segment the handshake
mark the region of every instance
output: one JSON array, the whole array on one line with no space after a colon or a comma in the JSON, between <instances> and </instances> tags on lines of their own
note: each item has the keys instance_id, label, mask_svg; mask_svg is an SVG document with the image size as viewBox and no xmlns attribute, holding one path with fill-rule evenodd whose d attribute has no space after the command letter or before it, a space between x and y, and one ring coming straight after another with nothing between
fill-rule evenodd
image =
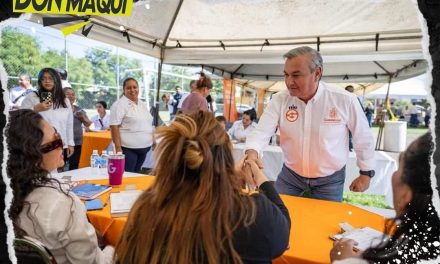
<instances>
[{"instance_id":1,"label":"handshake","mask_svg":"<svg viewBox=\"0 0 440 264\"><path fill-rule=\"evenodd\" d=\"M243 175L245 183L249 189L254 190L260 186L260 185L268 180L267 176L263 173L263 164L261 159L259 159L255 151L251 150L250 149L251 153L248 153L249 151L244 155L236 165L236 170L240 172Z\"/></svg>"}]
</instances>

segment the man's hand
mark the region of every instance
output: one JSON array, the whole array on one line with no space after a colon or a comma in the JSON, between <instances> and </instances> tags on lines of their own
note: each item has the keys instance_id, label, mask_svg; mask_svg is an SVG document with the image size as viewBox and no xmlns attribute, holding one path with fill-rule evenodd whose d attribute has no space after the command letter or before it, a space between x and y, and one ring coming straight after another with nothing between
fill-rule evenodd
<instances>
[{"instance_id":1,"label":"man's hand","mask_svg":"<svg viewBox=\"0 0 440 264\"><path fill-rule=\"evenodd\" d=\"M330 257L332 262L336 260L342 260L347 258L356 257L360 256L362 252L355 252L353 248L358 243L353 240L349 239L340 239L342 240L335 241L333 247L330 252Z\"/></svg>"},{"instance_id":2,"label":"man's hand","mask_svg":"<svg viewBox=\"0 0 440 264\"><path fill-rule=\"evenodd\" d=\"M249 164L244 164L243 171L245 175L245 179L247 183L251 189L255 189L257 186L257 185L253 177L253 174L251 168ZM246 161L252 161L256 162L256 163L261 170L263 167L263 165L260 159L258 159L258 153L254 150L250 149L248 150L247 150L245 155L246 157Z\"/></svg>"},{"instance_id":3,"label":"man's hand","mask_svg":"<svg viewBox=\"0 0 440 264\"><path fill-rule=\"evenodd\" d=\"M257 164L254 160L247 160L246 163L250 168L253 176L253 179L255 183L258 187L265 182L269 180L268 179L266 175L264 174L262 170Z\"/></svg>"},{"instance_id":4,"label":"man's hand","mask_svg":"<svg viewBox=\"0 0 440 264\"><path fill-rule=\"evenodd\" d=\"M369 176L365 175L361 175L354 180L353 181L350 186L350 191L357 192L363 192L369 188L370 181L371 179Z\"/></svg>"},{"instance_id":5,"label":"man's hand","mask_svg":"<svg viewBox=\"0 0 440 264\"><path fill-rule=\"evenodd\" d=\"M73 155L74 151L74 146L68 146L67 151L67 158L71 157Z\"/></svg>"}]
</instances>

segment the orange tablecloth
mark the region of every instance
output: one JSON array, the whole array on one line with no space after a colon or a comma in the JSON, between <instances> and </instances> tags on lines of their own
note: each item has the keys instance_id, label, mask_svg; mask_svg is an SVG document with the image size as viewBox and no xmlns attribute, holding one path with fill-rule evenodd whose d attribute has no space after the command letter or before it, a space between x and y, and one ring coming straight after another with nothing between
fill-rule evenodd
<instances>
[{"instance_id":1,"label":"orange tablecloth","mask_svg":"<svg viewBox=\"0 0 440 264\"><path fill-rule=\"evenodd\" d=\"M83 141L80 159L79 168L87 167L90 166L90 157L94 149L98 150L100 155L102 150L106 150L108 146L111 142L111 135L110 131L106 131L102 132L84 132L83 137Z\"/></svg>"},{"instance_id":2,"label":"orange tablecloth","mask_svg":"<svg viewBox=\"0 0 440 264\"><path fill-rule=\"evenodd\" d=\"M329 238L330 235L337 233L340 229L338 224L342 222L347 222L356 227L369 226L378 230L383 230L384 222L384 218L378 215L348 204L282 195L281 197L288 208L292 223L290 235L290 248L280 257L272 263L302 263L306 264L317 263L330 263L329 253L333 243ZM117 242L126 222L126 217L116 218L111 218L110 213L110 207L108 204L103 210L88 212L89 219L96 229L100 231L109 242L113 245ZM119 188L115 188L111 191L117 192L125 189L125 184L136 185L136 189L145 189L154 182L154 177L136 177L132 178L124 178L123 183ZM104 203L108 198L109 194L107 193L99 197ZM108 180L97 180L92 182L108 184Z\"/></svg>"}]
</instances>

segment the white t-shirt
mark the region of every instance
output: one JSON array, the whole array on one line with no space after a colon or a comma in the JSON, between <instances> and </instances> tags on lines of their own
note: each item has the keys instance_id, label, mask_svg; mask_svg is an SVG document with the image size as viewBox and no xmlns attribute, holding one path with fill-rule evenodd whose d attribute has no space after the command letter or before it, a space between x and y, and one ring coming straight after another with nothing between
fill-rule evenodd
<instances>
[{"instance_id":1,"label":"white t-shirt","mask_svg":"<svg viewBox=\"0 0 440 264\"><path fill-rule=\"evenodd\" d=\"M234 139L239 140L242 138L247 138L247 135L255 129L256 125L257 124L253 122L245 129L242 121L240 119L239 121L235 121L232 127L229 129L228 134Z\"/></svg>"},{"instance_id":2,"label":"white t-shirt","mask_svg":"<svg viewBox=\"0 0 440 264\"><path fill-rule=\"evenodd\" d=\"M137 104L127 98L127 97L123 96L111 106L110 113L110 125L115 125L119 126L121 141L121 146L129 148L145 148L152 145L152 136L154 129L152 124L153 118L146 103L140 100L139 99Z\"/></svg>"},{"instance_id":3,"label":"white t-shirt","mask_svg":"<svg viewBox=\"0 0 440 264\"><path fill-rule=\"evenodd\" d=\"M110 114L109 114L106 112L105 116L101 119L99 115L99 114L92 117L91 120L93 123L94 128L97 130L105 130L110 128Z\"/></svg>"},{"instance_id":4,"label":"white t-shirt","mask_svg":"<svg viewBox=\"0 0 440 264\"><path fill-rule=\"evenodd\" d=\"M348 146L349 142L349 130L352 134L354 148L357 158L357 167L364 171L373 170L375 166L374 149L374 138L365 115L355 95L336 87L332 87L320 81L317 92L312 99L305 103L297 97L290 96L287 89L275 94L264 111L256 128L247 137L245 149L253 149L261 153L279 124L280 136L280 145L283 151L285 165L298 174L304 177L312 178L328 176L341 169L347 163L349 152Z\"/></svg>"},{"instance_id":5,"label":"white t-shirt","mask_svg":"<svg viewBox=\"0 0 440 264\"><path fill-rule=\"evenodd\" d=\"M35 90L31 87L27 89L20 86L18 86L11 89L10 89L9 93L10 103L9 108L12 109L19 109L21 105L27 94Z\"/></svg>"},{"instance_id":6,"label":"white t-shirt","mask_svg":"<svg viewBox=\"0 0 440 264\"><path fill-rule=\"evenodd\" d=\"M39 113L47 122L55 128L63 141L65 149L68 146L75 146L74 142L73 127L73 114L70 102L66 97L65 101L67 108L60 106L56 109L50 109ZM36 95L37 94L33 92L28 94L22 102L21 109L29 109L34 110L34 106L40 103L40 98Z\"/></svg>"}]
</instances>

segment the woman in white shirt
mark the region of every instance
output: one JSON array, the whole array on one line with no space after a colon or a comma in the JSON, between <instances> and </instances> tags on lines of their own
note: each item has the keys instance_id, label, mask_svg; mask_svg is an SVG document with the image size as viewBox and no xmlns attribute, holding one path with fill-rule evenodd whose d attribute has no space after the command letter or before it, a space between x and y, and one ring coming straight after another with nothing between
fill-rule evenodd
<instances>
[{"instance_id":1,"label":"woman in white shirt","mask_svg":"<svg viewBox=\"0 0 440 264\"><path fill-rule=\"evenodd\" d=\"M126 78L123 83L123 96L112 105L110 115L110 125L112 137L115 147L115 151L125 153L125 171L132 172L139 172L149 150L153 142L153 118L146 103L142 101L138 98L139 92L138 82L133 78Z\"/></svg>"},{"instance_id":2,"label":"woman in white shirt","mask_svg":"<svg viewBox=\"0 0 440 264\"><path fill-rule=\"evenodd\" d=\"M66 97L61 86L61 80L57 72L51 68L43 68L38 75L38 90L35 92L29 93L22 102L21 109L30 109L41 114L40 115L50 124L56 128L64 143L63 148L65 157L70 157L74 151L73 118L73 113L70 102Z\"/></svg>"},{"instance_id":3,"label":"woman in white shirt","mask_svg":"<svg viewBox=\"0 0 440 264\"><path fill-rule=\"evenodd\" d=\"M97 130L106 130L110 129L110 116L106 111L107 107L107 103L104 101L98 101L95 106L98 113L98 115L92 116L91 120L96 131Z\"/></svg>"},{"instance_id":4,"label":"woman in white shirt","mask_svg":"<svg viewBox=\"0 0 440 264\"><path fill-rule=\"evenodd\" d=\"M245 142L246 140L247 135L256 127L256 125L253 121L256 119L255 115L252 110L248 110L243 113L242 120L241 120L234 122L233 126L229 129L228 133L232 138L232 139L236 140L240 142Z\"/></svg>"},{"instance_id":5,"label":"woman in white shirt","mask_svg":"<svg viewBox=\"0 0 440 264\"><path fill-rule=\"evenodd\" d=\"M76 195L68 191L60 182L50 177L50 171L64 165L63 154L63 143L56 130L39 114L27 109L10 112L10 119L6 133L9 152L9 158L7 164L7 173L11 180L11 187L14 195L9 213L13 223L16 236L21 237L25 235L35 238L44 244L54 256L57 263L112 263L114 248L110 246L105 247L103 251L99 248L96 232L92 225L88 222L84 205Z\"/></svg>"}]
</instances>

